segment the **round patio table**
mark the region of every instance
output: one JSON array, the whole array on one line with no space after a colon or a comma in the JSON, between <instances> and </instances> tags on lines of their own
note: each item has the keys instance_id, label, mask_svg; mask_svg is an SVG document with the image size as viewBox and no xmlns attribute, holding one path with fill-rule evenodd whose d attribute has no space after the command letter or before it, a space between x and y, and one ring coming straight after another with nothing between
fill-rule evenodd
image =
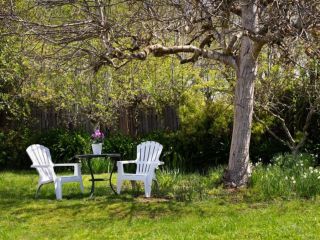
<instances>
[{"instance_id":1,"label":"round patio table","mask_svg":"<svg viewBox=\"0 0 320 240\"><path fill-rule=\"evenodd\" d=\"M111 188L114 193L116 193L111 181L112 179L112 174L116 171L117 165L117 161L120 160L121 160L121 154L117 153L111 153L107 154L91 154L75 155L74 158L81 160L79 161L83 160L87 161L89 167L91 178L89 181L93 182L92 183L91 185L90 198L92 198L94 194L95 186L95 181L109 181L110 188ZM109 158L112 160L113 164L112 169L110 174L109 179L101 178L95 178L94 175L91 163L91 160L95 158L104 159L105 161L108 157Z\"/></svg>"}]
</instances>

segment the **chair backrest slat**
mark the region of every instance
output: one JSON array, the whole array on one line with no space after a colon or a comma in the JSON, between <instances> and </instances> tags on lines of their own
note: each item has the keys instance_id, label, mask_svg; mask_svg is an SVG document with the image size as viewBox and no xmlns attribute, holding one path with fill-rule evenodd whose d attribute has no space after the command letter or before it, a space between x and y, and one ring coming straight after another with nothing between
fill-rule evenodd
<instances>
[{"instance_id":1,"label":"chair backrest slat","mask_svg":"<svg viewBox=\"0 0 320 240\"><path fill-rule=\"evenodd\" d=\"M153 163L161 160L159 160L159 159L161 152L163 148L162 145L156 142L152 141L148 141L142 143L137 146L137 168L136 173L139 174L145 174L149 172L151 168L151 164L149 163Z\"/></svg>"},{"instance_id":2,"label":"chair backrest slat","mask_svg":"<svg viewBox=\"0 0 320 240\"><path fill-rule=\"evenodd\" d=\"M54 172L52 158L51 160L51 155L49 149L44 146L37 144L36 144L29 146L26 150L33 164L34 165L38 165L43 166L47 165L48 167L41 168L37 168L38 174L39 172L40 178L44 181L52 181L54 180L56 176Z\"/></svg>"}]
</instances>

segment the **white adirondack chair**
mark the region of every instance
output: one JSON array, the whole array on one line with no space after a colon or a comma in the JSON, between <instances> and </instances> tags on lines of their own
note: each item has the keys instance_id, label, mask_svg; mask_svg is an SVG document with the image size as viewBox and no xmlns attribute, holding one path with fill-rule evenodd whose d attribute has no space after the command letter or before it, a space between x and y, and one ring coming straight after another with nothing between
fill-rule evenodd
<instances>
[{"instance_id":1,"label":"white adirondack chair","mask_svg":"<svg viewBox=\"0 0 320 240\"><path fill-rule=\"evenodd\" d=\"M142 143L137 146L137 160L121 161L117 162L118 173L117 178L117 193L120 194L122 184L124 180L143 181L145 190L145 196L150 198L151 192L152 180L156 180L155 171L159 165L165 164L159 160L160 155L163 148L162 144L152 141L148 141ZM136 174L125 173L123 166L125 164L129 164L132 163L136 164Z\"/></svg>"},{"instance_id":2,"label":"white adirondack chair","mask_svg":"<svg viewBox=\"0 0 320 240\"><path fill-rule=\"evenodd\" d=\"M33 163L32 168L36 168L39 174L39 178L37 190L35 195L37 196L40 189L43 184L49 183L53 182L54 183L56 198L58 200L62 199L62 184L68 182L79 182L82 194L84 190L81 173L81 168L79 163L54 164L52 161L49 149L47 147L37 144L29 146L26 150L29 156ZM74 167L74 175L68 176L56 176L54 171L54 167L64 167L66 166L70 166Z\"/></svg>"}]
</instances>

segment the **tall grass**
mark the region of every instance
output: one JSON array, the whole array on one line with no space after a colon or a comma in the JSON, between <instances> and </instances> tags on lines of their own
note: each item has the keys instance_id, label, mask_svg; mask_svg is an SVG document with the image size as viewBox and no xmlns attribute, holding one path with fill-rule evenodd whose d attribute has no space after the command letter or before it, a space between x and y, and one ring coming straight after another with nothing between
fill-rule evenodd
<instances>
[{"instance_id":1,"label":"tall grass","mask_svg":"<svg viewBox=\"0 0 320 240\"><path fill-rule=\"evenodd\" d=\"M159 187L158 191L160 196L172 198L179 201L183 201L202 200L206 198L211 195L217 187L221 186L221 179L223 168L219 166L219 168L212 169L205 175L201 175L196 173L192 174L181 174L178 170L172 171L160 171L157 175L158 182Z\"/></svg>"},{"instance_id":2,"label":"tall grass","mask_svg":"<svg viewBox=\"0 0 320 240\"><path fill-rule=\"evenodd\" d=\"M320 194L320 169L314 165L316 156L308 154L290 155L292 154L276 155L270 164L264 165L261 163L257 163L254 168L248 189L242 192L244 196L250 198L255 201L258 200L267 200L275 198L282 198L286 199L293 198L313 198ZM158 184L153 184L152 194L157 197L172 199L179 201L196 201L224 195L229 192L223 189L222 179L223 171L223 166L209 170L207 174L202 174L196 173L190 174L186 174L178 170L171 170L163 169L157 171L157 179ZM95 173L110 172L113 166L113 161L102 159L95 159L91 162ZM123 191L129 194L139 195L143 194L143 183L130 184L130 182L125 182ZM82 169L84 173L89 173L88 164L83 160ZM132 173L135 169L126 169Z\"/></svg>"},{"instance_id":3,"label":"tall grass","mask_svg":"<svg viewBox=\"0 0 320 240\"><path fill-rule=\"evenodd\" d=\"M260 163L256 164L251 181L252 187L262 198L268 199L277 197L288 198L298 197L307 198L313 198L320 194L320 169L315 166L315 156L308 154L300 154L296 155L288 154L280 155L274 157L271 164L265 166Z\"/></svg>"},{"instance_id":4,"label":"tall grass","mask_svg":"<svg viewBox=\"0 0 320 240\"><path fill-rule=\"evenodd\" d=\"M186 202L197 201L207 199L212 196L216 193L222 190L222 184L221 179L223 168L222 167L218 168L212 169L205 175L202 175L198 173L190 174L186 174L182 173L178 170L161 170L157 172L157 181L152 186L152 196L159 198L171 199L173 200ZM137 182L132 185L129 181L125 181L122 190L123 193L131 194L140 195L144 194L143 182Z\"/></svg>"}]
</instances>

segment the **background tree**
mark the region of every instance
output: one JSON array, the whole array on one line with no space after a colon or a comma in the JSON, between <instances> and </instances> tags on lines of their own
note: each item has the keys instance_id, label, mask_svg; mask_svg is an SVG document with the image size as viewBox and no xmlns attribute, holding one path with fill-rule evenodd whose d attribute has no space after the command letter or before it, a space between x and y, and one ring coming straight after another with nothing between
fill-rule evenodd
<instances>
[{"instance_id":1,"label":"background tree","mask_svg":"<svg viewBox=\"0 0 320 240\"><path fill-rule=\"evenodd\" d=\"M30 115L30 110L26 102L28 102L28 98L24 95L23 91L25 84L25 82L29 80L29 64L26 58L19 56L21 49L21 42L16 37L10 37L5 39L0 39L0 141L4 144L0 144L0 167L8 165L13 167L18 166L21 162L18 157L18 152L21 148L20 142L25 141L25 136L29 134L25 127L29 125L30 121L29 117ZM9 151L12 147L16 151Z\"/></svg>"},{"instance_id":2,"label":"background tree","mask_svg":"<svg viewBox=\"0 0 320 240\"><path fill-rule=\"evenodd\" d=\"M34 41L39 40L38 45L34 44L33 50L37 50L45 55L58 56L65 59L84 58L87 64L96 71L104 65L108 65L118 68L126 64L133 59L145 60L150 54L159 57L174 53L182 63L194 62L202 58L215 60L228 66L235 71L236 81L234 100L234 118L232 139L229 157L229 162L225 177L226 183L231 186L239 186L246 184L250 170L249 163L249 155L254 95L254 86L257 70L257 59L264 44L279 45L285 49L285 43L303 41L311 42L314 36L310 33L318 32L319 22L319 3L315 0L302 1L250 0L226 1L222 0L202 1L187 0L181 1L172 0L158 1L114 1L110 0L82 1L46 1L30 2L30 6L18 5L2 9L9 9L1 13L3 22L10 28L16 23L24 30L25 36Z\"/></svg>"},{"instance_id":3,"label":"background tree","mask_svg":"<svg viewBox=\"0 0 320 240\"><path fill-rule=\"evenodd\" d=\"M307 141L309 133L314 126L311 125L316 114L319 113L320 105L319 89L320 85L319 70L319 60L313 57L306 55L304 49L296 50L294 61L287 62L286 66L281 66L281 55L277 56L275 51L270 52L264 56L268 58L265 65L261 69L257 87L255 113L255 117L273 137L291 150L293 154L297 154L303 147ZM263 120L263 116L268 116L267 121Z\"/></svg>"}]
</instances>

